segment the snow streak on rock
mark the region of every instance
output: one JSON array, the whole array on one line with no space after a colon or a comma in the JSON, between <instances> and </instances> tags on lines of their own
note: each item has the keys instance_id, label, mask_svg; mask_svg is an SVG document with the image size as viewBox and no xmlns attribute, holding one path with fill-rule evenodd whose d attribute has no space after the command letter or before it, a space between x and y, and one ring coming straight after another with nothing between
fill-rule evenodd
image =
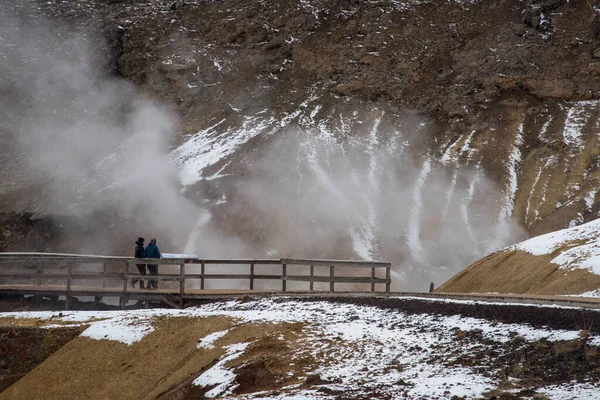
<instances>
[{"instance_id":1,"label":"snow streak on rock","mask_svg":"<svg viewBox=\"0 0 600 400\"><path fill-rule=\"evenodd\" d=\"M217 340L226 335L229 331L230 330L225 330L223 331L215 332L211 334L208 335L200 340L199 341L197 347L198 348L210 349L215 347L214 344Z\"/></svg>"},{"instance_id":2,"label":"snow streak on rock","mask_svg":"<svg viewBox=\"0 0 600 400\"><path fill-rule=\"evenodd\" d=\"M216 124L199 132L173 152L173 157L182 167L180 175L181 183L185 186L210 178L203 175L203 170L217 164L233 154L243 145L253 138L261 134L274 125L275 120L271 118L266 119L261 115L265 110L252 116L245 116L240 127L230 127L221 132L218 128L227 120L222 120Z\"/></svg>"},{"instance_id":3,"label":"snow streak on rock","mask_svg":"<svg viewBox=\"0 0 600 400\"><path fill-rule=\"evenodd\" d=\"M441 219L443 221L445 221L448 210L451 203L457 181L458 173L458 168L455 168L453 172L452 180L451 180L446 196L446 204L443 211Z\"/></svg>"},{"instance_id":4,"label":"snow streak on rock","mask_svg":"<svg viewBox=\"0 0 600 400\"><path fill-rule=\"evenodd\" d=\"M457 163L456 162L456 158L453 154L454 149L458 144L464 136L465 135L461 135L456 141L452 143L448 146L443 154L440 159L441 164L447 164L451 162Z\"/></svg>"},{"instance_id":5,"label":"snow streak on rock","mask_svg":"<svg viewBox=\"0 0 600 400\"><path fill-rule=\"evenodd\" d=\"M226 368L225 364L241 356L250 343L239 343L227 346L227 352L225 357L221 359L211 368L206 371L193 381L194 386L206 387L215 386L205 394L206 397L213 398L231 395L233 391L238 385L235 381L236 376L234 372Z\"/></svg>"},{"instance_id":6,"label":"snow streak on rock","mask_svg":"<svg viewBox=\"0 0 600 400\"><path fill-rule=\"evenodd\" d=\"M377 238L378 224L377 211L373 202L380 194L380 183L377 176L380 167L378 161L379 139L379 134L378 129L383 117L383 112L374 122L370 132L367 146L367 150L369 159L368 180L370 187L362 197L366 204L367 212L366 217L359 226L352 227L349 232L352 239L353 247L359 256L365 260L369 260L373 259L374 253L374 249Z\"/></svg>"},{"instance_id":7,"label":"snow streak on rock","mask_svg":"<svg viewBox=\"0 0 600 400\"><path fill-rule=\"evenodd\" d=\"M549 125L552 123L553 119L552 115L551 117L550 115L547 121L546 121L540 130L540 132L538 136L540 140L544 142L547 141L547 137L546 136Z\"/></svg>"},{"instance_id":8,"label":"snow streak on rock","mask_svg":"<svg viewBox=\"0 0 600 400\"><path fill-rule=\"evenodd\" d=\"M530 210L532 198L535 196L536 190L541 176L550 166L556 162L557 156L553 155L546 160L540 167L537 173L533 183L528 197L527 202L525 213L525 223L530 225L538 220L539 214L539 210L540 206L544 204L547 187L547 182L545 182L542 188L541 196L539 196L539 200L535 209L533 218L530 218Z\"/></svg>"},{"instance_id":9,"label":"snow streak on rock","mask_svg":"<svg viewBox=\"0 0 600 400\"><path fill-rule=\"evenodd\" d=\"M505 192L505 198L500 210L498 221L498 226L496 240L498 242L490 247L489 252L491 252L501 243L505 243L510 234L510 221L513 211L515 202L515 198L518 187L518 172L522 160L522 156L520 148L523 142L523 124L520 124L517 130L517 133L514 140L513 149L508 158L506 166L508 177L508 183Z\"/></svg>"},{"instance_id":10,"label":"snow streak on rock","mask_svg":"<svg viewBox=\"0 0 600 400\"><path fill-rule=\"evenodd\" d=\"M411 254L414 260L420 263L424 263L423 252L420 236L421 230L420 221L423 204L422 203L421 192L427 178L431 170L431 161L428 157L425 161L413 189L412 204L408 225L407 238L407 243L411 252Z\"/></svg>"},{"instance_id":11,"label":"snow streak on rock","mask_svg":"<svg viewBox=\"0 0 600 400\"><path fill-rule=\"evenodd\" d=\"M598 101L582 101L575 103L568 108L564 126L563 137L566 144L570 147L580 149L583 145L584 141L582 137L583 135L583 129L588 122L590 115L591 108L597 107Z\"/></svg>"},{"instance_id":12,"label":"snow streak on rock","mask_svg":"<svg viewBox=\"0 0 600 400\"><path fill-rule=\"evenodd\" d=\"M482 173L480 168L478 167L475 175L471 181L467 194L466 198L461 205L461 216L473 245L473 246L478 247L479 242L475 236L471 227L471 223L469 220L469 215L468 210L474 197L476 184L477 185L481 178Z\"/></svg>"}]
</instances>

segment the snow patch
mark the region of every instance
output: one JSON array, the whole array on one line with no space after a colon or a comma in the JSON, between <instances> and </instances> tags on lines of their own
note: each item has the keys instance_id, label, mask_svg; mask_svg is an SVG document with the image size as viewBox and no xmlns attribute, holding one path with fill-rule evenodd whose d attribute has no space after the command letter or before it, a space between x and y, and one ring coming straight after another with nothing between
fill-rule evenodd
<instances>
[{"instance_id":1,"label":"snow patch","mask_svg":"<svg viewBox=\"0 0 600 400\"><path fill-rule=\"evenodd\" d=\"M155 331L151 323L152 315L146 314L136 314L132 315L126 314L117 314L108 319L103 320L90 323L90 325L80 336L98 340L107 340L116 341L130 345L143 339L148 334Z\"/></svg>"},{"instance_id":2,"label":"snow patch","mask_svg":"<svg viewBox=\"0 0 600 400\"><path fill-rule=\"evenodd\" d=\"M597 240L600 236L600 219L572 228L568 228L561 230L538 236L533 238L509 247L508 250L520 250L525 251L533 255L538 256L549 254L561 247L569 243L578 241L589 242L593 240Z\"/></svg>"},{"instance_id":3,"label":"snow patch","mask_svg":"<svg viewBox=\"0 0 600 400\"><path fill-rule=\"evenodd\" d=\"M206 371L193 381L193 385L204 387L216 386L205 394L206 397L213 398L220 396L226 396L231 395L233 391L238 385L234 383L236 373L224 367L226 363L237 358L242 355L247 347L251 343L238 343L226 347L227 349L226 357L223 358L218 362L213 367Z\"/></svg>"},{"instance_id":4,"label":"snow patch","mask_svg":"<svg viewBox=\"0 0 600 400\"><path fill-rule=\"evenodd\" d=\"M225 330L223 331L215 332L206 336L200 340L199 341L197 347L197 348L201 348L208 349L214 348L214 342L215 342L222 337L226 335L229 331L230 330Z\"/></svg>"},{"instance_id":5,"label":"snow patch","mask_svg":"<svg viewBox=\"0 0 600 400\"><path fill-rule=\"evenodd\" d=\"M452 368L427 361L442 354L440 349L456 349L456 330L470 331L479 330L485 339L501 343L509 343L516 334L531 342L545 337L548 341L577 340L579 331L556 330L537 328L521 324L493 323L489 320L452 315L408 314L397 310L321 301L309 302L266 298L248 302L231 301L207 304L183 310L154 310L78 312L66 312L61 317L51 312L4 313L3 317L40 318L78 324L96 318L108 318L104 321L87 322L104 332L91 337L105 341L107 332L122 331L117 336L135 337L140 327L150 331L153 317L160 316L195 318L222 316L237 319L237 324L250 323L288 323L300 322L304 324L303 332L306 336L299 351L321 361L306 373L319 373L324 379L335 379L336 383L327 385L339 391L351 390L355 391L376 389L386 398L449 398L453 396L480 397L486 391L498 385L491 374L484 375L471 368ZM226 365L243 354L251 343L238 343L224 348L226 352L215 365L193 381L194 385L208 388L207 397L228 396L236 389L235 371ZM303 398L303 394L312 392L288 386L286 396L259 394L264 399ZM202 338L200 348L211 348L219 337L223 337L228 331L220 331ZM546 387L548 393L567 393L576 383ZM457 300L419 298L419 301L446 302L477 305L484 302ZM598 384L576 387L580 396L597 393ZM401 387L394 384L401 379L408 384ZM599 339L593 332L589 340L594 343ZM539 305L540 308L573 308ZM472 351L467 347L459 351Z\"/></svg>"},{"instance_id":6,"label":"snow patch","mask_svg":"<svg viewBox=\"0 0 600 400\"><path fill-rule=\"evenodd\" d=\"M565 120L563 134L563 138L566 144L571 147L580 148L583 146L583 129L587 123L590 116L590 108L593 107L593 108L597 107L598 102L594 101L580 101L572 104L567 110L567 114Z\"/></svg>"}]
</instances>

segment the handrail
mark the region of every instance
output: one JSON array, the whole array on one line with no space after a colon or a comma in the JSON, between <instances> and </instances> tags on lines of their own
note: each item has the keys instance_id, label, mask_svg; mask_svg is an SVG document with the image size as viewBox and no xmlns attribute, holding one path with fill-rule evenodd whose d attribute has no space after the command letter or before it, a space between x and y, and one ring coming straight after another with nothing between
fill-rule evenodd
<instances>
[{"instance_id":1,"label":"handrail","mask_svg":"<svg viewBox=\"0 0 600 400\"><path fill-rule=\"evenodd\" d=\"M283 258L280 262L290 265L306 265L325 266L329 266L334 265L342 267L362 267L385 268L391 267L391 263L387 262L368 261L356 260L344 260L322 259L289 259Z\"/></svg>"},{"instance_id":2,"label":"handrail","mask_svg":"<svg viewBox=\"0 0 600 400\"><path fill-rule=\"evenodd\" d=\"M180 303L182 307L185 294L185 280L200 280L200 289L204 289L206 280L215 279L234 280L249 280L249 289L254 291L254 281L259 280L281 280L281 291L287 291L287 282L309 282L310 291L314 291L314 283L329 283L329 292L335 292L335 283L371 284L371 292L376 292L376 284L384 284L386 293L390 293L391 279L391 262L348 260L314 259L296 259L292 258L274 259L232 259L140 258L117 256L83 255L76 254L12 252L8 253L0 253L0 266L9 264L12 268L0 268L0 278L4 280L16 279L21 280L29 278L41 284L44 279L66 280L66 308L70 305L72 280L102 280L104 288L106 280L122 281L122 306L128 297L128 284L131 280L148 279L179 282ZM158 276L134 274L129 272L130 264L153 264L179 266L179 273L159 274ZM249 273L206 273L206 265L246 265L250 267ZM256 273L256 266L281 265L281 273ZM353 271L350 276L344 276L339 273L362 269L370 270L370 276L356 276ZM102 265L102 270L95 270L88 268L84 270L74 270L74 266L86 264ZM201 264L200 274L186 270L185 265ZM315 267L328 267L328 273L324 275L315 274ZM109 271L107 265L120 265L119 271ZM385 278L377 276L376 269L385 269ZM308 274L299 274L299 268L309 267ZM45 266L52 263L52 268ZM292 271L287 267L293 267Z\"/></svg>"}]
</instances>

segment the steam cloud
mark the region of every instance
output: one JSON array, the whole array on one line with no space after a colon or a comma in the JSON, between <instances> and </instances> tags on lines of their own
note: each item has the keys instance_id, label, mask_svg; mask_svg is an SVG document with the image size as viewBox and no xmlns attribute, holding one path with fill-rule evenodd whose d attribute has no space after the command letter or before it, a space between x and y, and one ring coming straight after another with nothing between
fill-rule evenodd
<instances>
[{"instance_id":1,"label":"steam cloud","mask_svg":"<svg viewBox=\"0 0 600 400\"><path fill-rule=\"evenodd\" d=\"M193 224L188 215L199 215L200 209L180 193L175 168L168 155L169 143L175 132L174 117L168 110L143 97L126 81L107 73L107 49L104 41L71 32L68 27L42 20L6 14L0 19L0 73L2 120L17 146L15 153L25 154L23 168L40 182L39 194L41 201L31 200L30 207L35 209L38 216L51 215L74 215L84 219L99 218L94 213L109 209L117 210L118 217L124 225L128 222L139 229L139 235L155 235L171 244L184 242ZM96 252L108 238L96 237L84 247ZM135 236L124 246L130 249Z\"/></svg>"},{"instance_id":2,"label":"steam cloud","mask_svg":"<svg viewBox=\"0 0 600 400\"><path fill-rule=\"evenodd\" d=\"M396 289L418 288L425 291L430 281L439 284L470 263L524 236L523 230L512 220L507 221L507 235L498 231L498 216L504 194L500 186L487 178L482 169L445 165L424 153L417 152L429 138L427 124L421 123L413 117L389 117L375 107L365 107L360 116L344 115L337 121L328 121L333 125L358 121L351 129L352 136L335 135L336 127L293 129L278 134L269 144L267 153L248 158L242 179L233 179L228 211L238 230L254 232L255 244L282 257L343 258L386 260L391 261L396 273Z\"/></svg>"}]
</instances>

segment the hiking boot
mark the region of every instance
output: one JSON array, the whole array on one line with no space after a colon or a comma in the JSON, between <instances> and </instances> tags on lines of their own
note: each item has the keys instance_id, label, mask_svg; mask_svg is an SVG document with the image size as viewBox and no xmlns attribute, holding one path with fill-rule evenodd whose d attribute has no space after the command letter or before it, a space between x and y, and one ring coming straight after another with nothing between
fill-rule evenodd
<instances>
[{"instance_id":1,"label":"hiking boot","mask_svg":"<svg viewBox=\"0 0 600 400\"><path fill-rule=\"evenodd\" d=\"M140 282L140 289L144 289L145 287L144 282Z\"/></svg>"}]
</instances>

